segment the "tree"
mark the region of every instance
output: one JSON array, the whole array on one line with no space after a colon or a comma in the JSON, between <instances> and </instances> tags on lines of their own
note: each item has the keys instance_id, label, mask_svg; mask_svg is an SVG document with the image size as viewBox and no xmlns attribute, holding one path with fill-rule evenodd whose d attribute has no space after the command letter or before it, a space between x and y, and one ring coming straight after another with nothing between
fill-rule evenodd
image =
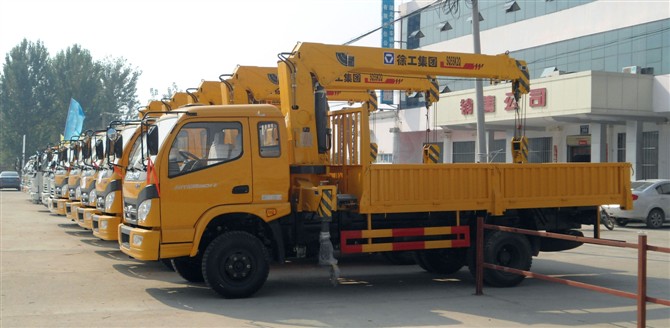
<instances>
[{"instance_id":1,"label":"tree","mask_svg":"<svg viewBox=\"0 0 670 328\"><path fill-rule=\"evenodd\" d=\"M56 128L45 118L52 117L55 113L53 105L52 72L50 65L49 54L43 43L39 41L32 43L25 39L5 56L5 63L3 67L3 74L0 78L0 167L6 169L11 167L15 158L21 156L22 146L22 134L29 134L26 140L26 155L39 148L43 148L47 142L58 142Z\"/></svg>"},{"instance_id":2,"label":"tree","mask_svg":"<svg viewBox=\"0 0 670 328\"><path fill-rule=\"evenodd\" d=\"M55 125L61 128L65 126L67 115L67 111L71 98L77 100L84 110L86 117L84 123L83 130L89 129L102 126L101 121L100 108L97 102L98 92L102 87L100 76L102 69L101 65L93 61L93 59L88 50L83 49L76 44L58 53L52 61L52 65L54 73L54 106L58 109L58 113L52 120Z\"/></svg>"},{"instance_id":3,"label":"tree","mask_svg":"<svg viewBox=\"0 0 670 328\"><path fill-rule=\"evenodd\" d=\"M83 130L104 128L112 119L137 117L132 111L138 106L136 87L141 72L127 63L123 58L106 58L101 61L95 61L89 51L76 44L58 53L52 59L41 40L35 43L24 40L4 57L3 73L0 77L0 165L3 169L12 167L14 158L21 156L22 135L26 133L26 156L48 144L58 143L66 121L70 98L76 99L82 106L86 115Z\"/></svg>"},{"instance_id":4,"label":"tree","mask_svg":"<svg viewBox=\"0 0 670 328\"><path fill-rule=\"evenodd\" d=\"M101 117L104 118L102 122L105 124L114 119L133 119L137 117L135 110L140 105L136 94L137 84L141 71L131 68L125 59L121 58L116 59L112 58L106 58L101 62L102 68L100 76L101 86L98 94L97 103L101 110Z\"/></svg>"}]
</instances>

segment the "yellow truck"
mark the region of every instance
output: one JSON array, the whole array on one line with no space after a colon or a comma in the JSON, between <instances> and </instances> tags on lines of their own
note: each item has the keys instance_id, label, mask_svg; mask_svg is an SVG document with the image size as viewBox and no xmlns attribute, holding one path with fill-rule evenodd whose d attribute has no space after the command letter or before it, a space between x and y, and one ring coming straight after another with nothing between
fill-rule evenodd
<instances>
[{"instance_id":1,"label":"yellow truck","mask_svg":"<svg viewBox=\"0 0 670 328\"><path fill-rule=\"evenodd\" d=\"M48 202L48 206L51 213L53 214L65 216L67 214L66 205L70 200L69 197L69 176L73 166L71 161L74 155L73 142L69 141L61 142L61 143L57 152L57 158L54 167L53 177L50 182L50 196Z\"/></svg>"},{"instance_id":2,"label":"yellow truck","mask_svg":"<svg viewBox=\"0 0 670 328\"><path fill-rule=\"evenodd\" d=\"M449 76L485 78L498 82L508 81L517 100L530 90L526 64L505 54L497 56L425 51L301 43L278 63L281 110L272 105L229 105L189 106L158 118L136 142L139 146L131 155L123 184L124 220L118 231L121 252L140 260L178 259L180 275L191 281L204 280L210 288L226 298L249 297L261 288L268 276L270 259L283 263L289 258L315 256L337 274L336 249L343 253L414 251L419 265L429 272L452 273L469 264L468 255L473 253L475 219L483 215L489 223L575 235L583 224L597 225L599 204L615 203L627 208L631 206L629 163L485 164L401 164L377 165L370 162L369 110L363 108L329 112L322 88L348 73L387 74L402 76ZM550 242L544 239L494 231L486 236L485 261L527 271L539 251L559 251L579 246L570 242ZM495 286L515 286L523 280L522 276L485 270L485 282ZM175 160L177 155L188 159L180 164Z\"/></svg>"},{"instance_id":3,"label":"yellow truck","mask_svg":"<svg viewBox=\"0 0 670 328\"><path fill-rule=\"evenodd\" d=\"M93 135L88 135L82 143L82 171L80 180L80 184L75 191L75 198L79 199L81 203L76 209L76 221L81 228L92 230L92 220L91 216L96 212L96 203L97 199L96 192L96 181L105 164L105 143L106 131L96 131Z\"/></svg>"},{"instance_id":4,"label":"yellow truck","mask_svg":"<svg viewBox=\"0 0 670 328\"><path fill-rule=\"evenodd\" d=\"M127 160L130 150L128 144L134 144L134 140L139 134L139 121L135 122L112 122L111 125L118 131L118 135L114 136L113 139L107 138L107 150L105 158L106 164L102 166L95 183L95 190L89 194L89 199L95 198L95 211L90 214L91 218L91 229L94 236L104 240L117 240L117 229L122 220L122 208L121 181L127 165Z\"/></svg>"},{"instance_id":5,"label":"yellow truck","mask_svg":"<svg viewBox=\"0 0 670 328\"><path fill-rule=\"evenodd\" d=\"M76 141L71 141L71 155L70 159L71 167L68 178L68 199L70 200L65 203L66 213L65 217L77 223L77 215L78 209L81 205L81 192L77 193L77 190L81 191L80 184L82 176L86 169L86 165L84 163L83 145L93 132L92 129L81 134Z\"/></svg>"},{"instance_id":6,"label":"yellow truck","mask_svg":"<svg viewBox=\"0 0 670 328\"><path fill-rule=\"evenodd\" d=\"M94 210L87 209L82 218L82 224L86 227L90 226L94 236L103 240L118 240L118 225L123 221L123 200L121 184L127 166L129 155L133 149L131 149L140 132L140 120L135 121L115 121L110 123L110 127L116 131L112 137L106 136L105 165L101 165L95 184L95 189L91 191L88 197L95 206ZM181 106L194 103L203 93L192 94L187 92L176 92L171 98L167 99L150 101L139 113L139 119L145 118L152 119L164 112L168 112ZM207 94L214 92L207 89ZM206 83L208 89L210 84Z\"/></svg>"},{"instance_id":7,"label":"yellow truck","mask_svg":"<svg viewBox=\"0 0 670 328\"><path fill-rule=\"evenodd\" d=\"M94 236L103 240L117 240L118 225L122 222L123 213L122 209L123 199L121 192L121 182L124 175L131 149L129 145L134 145L139 132L140 120L146 116L150 117L149 113L167 111L176 103L174 99L164 101L156 100L150 101L144 109L140 110L139 119L135 121L116 121L110 122L110 128L114 128L117 132L113 136L105 135L105 163L101 167L95 183L95 190L89 194L89 199L95 198L95 210L90 215L92 232ZM184 104L189 98L184 97L182 92L179 97Z\"/></svg>"}]
</instances>

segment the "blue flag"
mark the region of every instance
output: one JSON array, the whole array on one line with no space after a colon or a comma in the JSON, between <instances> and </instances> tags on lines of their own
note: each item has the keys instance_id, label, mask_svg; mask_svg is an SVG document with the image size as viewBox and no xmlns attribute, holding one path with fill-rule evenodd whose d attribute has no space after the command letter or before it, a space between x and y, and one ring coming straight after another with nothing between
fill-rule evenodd
<instances>
[{"instance_id":1,"label":"blue flag","mask_svg":"<svg viewBox=\"0 0 670 328\"><path fill-rule=\"evenodd\" d=\"M64 140L69 140L73 137L79 136L81 133L85 116L82 108L78 102L71 97L68 114L65 126L64 135Z\"/></svg>"}]
</instances>

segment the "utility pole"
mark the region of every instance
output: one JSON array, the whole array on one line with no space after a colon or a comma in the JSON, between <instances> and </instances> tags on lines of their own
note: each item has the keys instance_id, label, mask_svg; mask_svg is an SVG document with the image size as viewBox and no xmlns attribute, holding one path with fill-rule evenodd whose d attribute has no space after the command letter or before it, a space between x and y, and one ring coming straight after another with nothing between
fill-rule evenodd
<instances>
[{"instance_id":1,"label":"utility pole","mask_svg":"<svg viewBox=\"0 0 670 328\"><path fill-rule=\"evenodd\" d=\"M475 162L488 162L486 139L485 119L484 110L483 82L481 78L477 78L475 83L476 103L476 118L477 140L478 150L475 158ZM474 45L474 54L481 54L480 38L479 19L478 0L472 0L472 16L473 37Z\"/></svg>"}]
</instances>

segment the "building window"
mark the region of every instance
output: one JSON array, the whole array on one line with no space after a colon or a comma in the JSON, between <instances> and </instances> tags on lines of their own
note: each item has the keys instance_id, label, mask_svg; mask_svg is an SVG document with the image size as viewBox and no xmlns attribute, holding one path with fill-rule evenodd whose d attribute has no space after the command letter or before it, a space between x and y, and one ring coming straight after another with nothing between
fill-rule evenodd
<instances>
[{"instance_id":1,"label":"building window","mask_svg":"<svg viewBox=\"0 0 670 328\"><path fill-rule=\"evenodd\" d=\"M415 49L420 47L420 37L417 37L420 29L421 19L421 14L416 14L411 16L407 20L407 29L408 33L407 42L407 49ZM422 37L424 32L421 32ZM416 33L413 36L412 33Z\"/></svg>"},{"instance_id":2,"label":"building window","mask_svg":"<svg viewBox=\"0 0 670 328\"><path fill-rule=\"evenodd\" d=\"M528 163L547 163L551 162L552 152L551 154L552 141L552 137L542 137L538 138L529 138Z\"/></svg>"},{"instance_id":3,"label":"building window","mask_svg":"<svg viewBox=\"0 0 670 328\"><path fill-rule=\"evenodd\" d=\"M494 163L502 163L506 162L506 148L507 142L504 138L499 140L495 140L492 142L491 149L489 149L489 157L488 161Z\"/></svg>"},{"instance_id":4,"label":"building window","mask_svg":"<svg viewBox=\"0 0 670 328\"><path fill-rule=\"evenodd\" d=\"M626 134L624 133L618 133L617 136L617 162L626 162Z\"/></svg>"},{"instance_id":5,"label":"building window","mask_svg":"<svg viewBox=\"0 0 670 328\"><path fill-rule=\"evenodd\" d=\"M462 142L454 142L453 144L452 163L475 163L475 141L464 141Z\"/></svg>"},{"instance_id":6,"label":"building window","mask_svg":"<svg viewBox=\"0 0 670 328\"><path fill-rule=\"evenodd\" d=\"M389 164L393 163L393 154L388 154L384 153L382 154L378 154L375 163L382 164Z\"/></svg>"},{"instance_id":7,"label":"building window","mask_svg":"<svg viewBox=\"0 0 670 328\"><path fill-rule=\"evenodd\" d=\"M643 132L642 137L642 174L641 179L654 179L658 178L658 155L659 135L658 131L652 131L650 132Z\"/></svg>"}]
</instances>

